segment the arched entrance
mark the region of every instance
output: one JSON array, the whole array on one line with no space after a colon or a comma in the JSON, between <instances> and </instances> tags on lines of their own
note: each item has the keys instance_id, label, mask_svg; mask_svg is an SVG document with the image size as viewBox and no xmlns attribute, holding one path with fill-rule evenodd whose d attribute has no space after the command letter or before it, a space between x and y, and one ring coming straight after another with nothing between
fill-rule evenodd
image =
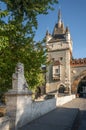
<instances>
[{"instance_id":1,"label":"arched entrance","mask_svg":"<svg viewBox=\"0 0 86 130\"><path fill-rule=\"evenodd\" d=\"M78 85L77 93L79 94L79 97L86 97L86 76L83 78L82 78Z\"/></svg>"},{"instance_id":2,"label":"arched entrance","mask_svg":"<svg viewBox=\"0 0 86 130\"><path fill-rule=\"evenodd\" d=\"M72 84L71 89L71 90L73 94L77 94L81 96L81 95L84 96L85 96L84 91L85 93L85 90L83 86L86 86L86 70L84 71L75 78ZM81 93L82 90L83 88L83 94L81 94L82 92ZM83 82L83 83L82 84L82 82Z\"/></svg>"},{"instance_id":3,"label":"arched entrance","mask_svg":"<svg viewBox=\"0 0 86 130\"><path fill-rule=\"evenodd\" d=\"M64 93L65 89L64 85L60 85L59 89L58 90L59 93Z\"/></svg>"}]
</instances>

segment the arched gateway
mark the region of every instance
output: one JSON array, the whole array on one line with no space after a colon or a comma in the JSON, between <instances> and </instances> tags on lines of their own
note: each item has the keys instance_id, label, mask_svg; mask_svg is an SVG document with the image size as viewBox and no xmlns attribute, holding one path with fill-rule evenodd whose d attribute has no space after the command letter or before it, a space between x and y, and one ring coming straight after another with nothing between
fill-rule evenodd
<instances>
[{"instance_id":1,"label":"arched gateway","mask_svg":"<svg viewBox=\"0 0 86 130\"><path fill-rule=\"evenodd\" d=\"M72 93L75 93L79 95L79 97L86 97L86 71L82 72L79 76L77 76L73 82L72 86L71 90L72 88Z\"/></svg>"}]
</instances>

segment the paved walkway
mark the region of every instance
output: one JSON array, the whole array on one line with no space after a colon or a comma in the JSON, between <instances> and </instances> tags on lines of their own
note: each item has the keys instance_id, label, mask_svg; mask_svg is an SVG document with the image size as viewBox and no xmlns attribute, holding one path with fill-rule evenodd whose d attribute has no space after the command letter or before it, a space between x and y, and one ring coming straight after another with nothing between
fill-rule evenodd
<instances>
[{"instance_id":1,"label":"paved walkway","mask_svg":"<svg viewBox=\"0 0 86 130\"><path fill-rule=\"evenodd\" d=\"M78 109L80 106L80 101L82 100L78 99L76 99L66 104L61 107L59 107L43 116L35 120L30 123L29 123L21 128L19 129L22 130L77 130L77 126L76 124L76 128L74 124L76 118L79 114L79 109ZM82 129L82 130L86 130L86 129ZM79 130L81 130L80 128Z\"/></svg>"},{"instance_id":2,"label":"paved walkway","mask_svg":"<svg viewBox=\"0 0 86 130\"><path fill-rule=\"evenodd\" d=\"M71 108L79 108L80 110L80 122L78 130L86 130L86 98L78 98L74 100L73 101L69 103L68 102L69 106L65 104L64 107Z\"/></svg>"}]
</instances>

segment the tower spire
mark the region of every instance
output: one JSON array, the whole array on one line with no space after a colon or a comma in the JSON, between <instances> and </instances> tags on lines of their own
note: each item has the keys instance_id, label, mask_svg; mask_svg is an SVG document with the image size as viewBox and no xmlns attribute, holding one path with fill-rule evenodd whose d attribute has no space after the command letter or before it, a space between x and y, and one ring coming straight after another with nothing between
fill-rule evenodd
<instances>
[{"instance_id":1,"label":"tower spire","mask_svg":"<svg viewBox=\"0 0 86 130\"><path fill-rule=\"evenodd\" d=\"M59 8L58 15L58 27L61 27L61 20L62 22L61 17L61 10Z\"/></svg>"},{"instance_id":2,"label":"tower spire","mask_svg":"<svg viewBox=\"0 0 86 130\"><path fill-rule=\"evenodd\" d=\"M59 8L58 15L58 21L61 20L61 10Z\"/></svg>"}]
</instances>

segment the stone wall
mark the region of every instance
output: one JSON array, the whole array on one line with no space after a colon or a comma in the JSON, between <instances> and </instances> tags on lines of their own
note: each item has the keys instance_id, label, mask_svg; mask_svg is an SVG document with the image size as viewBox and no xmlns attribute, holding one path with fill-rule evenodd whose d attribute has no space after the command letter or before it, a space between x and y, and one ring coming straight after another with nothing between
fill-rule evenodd
<instances>
[{"instance_id":1,"label":"stone wall","mask_svg":"<svg viewBox=\"0 0 86 130\"><path fill-rule=\"evenodd\" d=\"M62 97L54 96L56 97L51 99L40 101L32 101L32 96L30 95L20 94L22 95L17 94L19 95L16 95L16 102L13 102L14 106L16 105L16 112L15 116L14 116L15 110L13 112L13 107L10 107L9 111L8 109L8 112L11 117L10 118L11 121L10 123L12 123L10 128L12 129L10 130L17 130L24 125L28 123L37 118L38 118L43 115L51 111L57 107L62 105L70 101L76 97L73 95L66 96ZM9 100L12 101L12 94L11 97L10 96ZM15 118L13 119L11 118L12 117L13 117ZM13 124L12 121L13 121L15 122ZM5 129L0 129L1 130L5 130ZM7 128L6 130L9 130ZM14 99L14 94L13 97ZM12 112L11 110L12 108ZM15 127L14 125L15 123ZM13 125L13 128L12 126Z\"/></svg>"},{"instance_id":2,"label":"stone wall","mask_svg":"<svg viewBox=\"0 0 86 130\"><path fill-rule=\"evenodd\" d=\"M57 97L56 104L56 106L60 106L76 98L76 96L74 95L68 95L70 96Z\"/></svg>"},{"instance_id":3,"label":"stone wall","mask_svg":"<svg viewBox=\"0 0 86 130\"><path fill-rule=\"evenodd\" d=\"M27 104L27 100L24 104L22 102L21 104L22 100L22 96L19 102L21 103L18 104L18 105L16 113L16 127L17 125L16 129L17 129L27 123L30 122L35 119L51 111L56 108L56 99L55 98L43 101L35 102L31 102L29 99Z\"/></svg>"},{"instance_id":4,"label":"stone wall","mask_svg":"<svg viewBox=\"0 0 86 130\"><path fill-rule=\"evenodd\" d=\"M43 115L53 110L57 107L62 105L76 98L75 95L70 95L68 96L59 97L57 95L56 98L49 99L47 100L32 102L30 98L29 97L27 101L26 99L26 103L25 101L23 105L22 100L24 97L19 98L19 104L17 104L16 119L16 130L26 124L37 118L38 118Z\"/></svg>"},{"instance_id":5,"label":"stone wall","mask_svg":"<svg viewBox=\"0 0 86 130\"><path fill-rule=\"evenodd\" d=\"M55 83L46 83L46 92L50 92L58 90L57 89L57 84L58 86L57 82L53 82Z\"/></svg>"},{"instance_id":6,"label":"stone wall","mask_svg":"<svg viewBox=\"0 0 86 130\"><path fill-rule=\"evenodd\" d=\"M77 66L79 67L74 66L76 67L72 66L71 69L71 82L73 83L75 79L79 76L84 75L84 71L86 75L86 66Z\"/></svg>"},{"instance_id":7,"label":"stone wall","mask_svg":"<svg viewBox=\"0 0 86 130\"><path fill-rule=\"evenodd\" d=\"M58 42L60 43L57 42L53 42L55 43L51 43L48 45L49 51L61 50L65 49L69 48L68 49L72 50L72 47L70 43L69 45L66 41L64 45L64 42Z\"/></svg>"},{"instance_id":8,"label":"stone wall","mask_svg":"<svg viewBox=\"0 0 86 130\"><path fill-rule=\"evenodd\" d=\"M9 130L9 118L7 117L0 117L0 130Z\"/></svg>"},{"instance_id":9,"label":"stone wall","mask_svg":"<svg viewBox=\"0 0 86 130\"><path fill-rule=\"evenodd\" d=\"M52 51L48 52L48 54L52 62L52 59L54 59L53 63L54 62L58 60L59 61L61 65L60 66L60 71L59 80L55 80L57 81L53 80L53 79L52 76L53 78L52 67L53 69L53 64L51 64L47 67L46 80L46 92L50 92L58 89L58 86L59 82L63 84L65 84L66 87L70 88L71 84L71 75L70 71L71 73L70 68L70 50L68 49L63 49L65 50L60 50ZM57 86L56 84L57 82Z\"/></svg>"}]
</instances>

